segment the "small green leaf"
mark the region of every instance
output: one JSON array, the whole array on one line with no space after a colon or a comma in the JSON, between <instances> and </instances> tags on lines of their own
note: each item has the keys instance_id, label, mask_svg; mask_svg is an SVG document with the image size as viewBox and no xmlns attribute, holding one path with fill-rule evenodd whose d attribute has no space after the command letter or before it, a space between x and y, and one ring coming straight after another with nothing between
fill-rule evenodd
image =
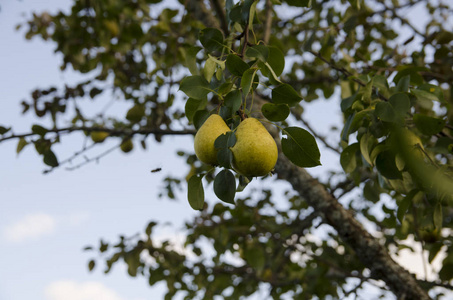
<instances>
[{"instance_id":1,"label":"small green leaf","mask_svg":"<svg viewBox=\"0 0 453 300\"><path fill-rule=\"evenodd\" d=\"M207 60L206 61L203 70L203 74L205 78L208 82L210 82L215 72L217 64L215 60L211 57Z\"/></svg>"},{"instance_id":2,"label":"small green leaf","mask_svg":"<svg viewBox=\"0 0 453 300\"><path fill-rule=\"evenodd\" d=\"M46 165L53 167L57 167L59 164L57 158L54 153L50 150L47 150L43 155L43 160Z\"/></svg>"},{"instance_id":3,"label":"small green leaf","mask_svg":"<svg viewBox=\"0 0 453 300\"><path fill-rule=\"evenodd\" d=\"M404 117L410 110L411 106L409 97L404 93L397 93L392 95L389 99L389 103L391 104L394 109L399 115Z\"/></svg>"},{"instance_id":4,"label":"small green leaf","mask_svg":"<svg viewBox=\"0 0 453 300\"><path fill-rule=\"evenodd\" d=\"M206 28L202 30L201 30L199 34L199 39L201 43L208 52L212 52L219 51L219 52L223 49L224 45L224 38L222 33L220 30L213 28Z\"/></svg>"},{"instance_id":5,"label":"small green leaf","mask_svg":"<svg viewBox=\"0 0 453 300\"><path fill-rule=\"evenodd\" d=\"M203 124L206 121L210 114L209 113L207 110L199 110L197 111L196 111L193 117L193 123L196 129L198 130Z\"/></svg>"},{"instance_id":6,"label":"small green leaf","mask_svg":"<svg viewBox=\"0 0 453 300\"><path fill-rule=\"evenodd\" d=\"M34 134L39 134L37 135L44 136L48 131L49 130L39 125L33 125L31 129Z\"/></svg>"},{"instance_id":7,"label":"small green leaf","mask_svg":"<svg viewBox=\"0 0 453 300\"><path fill-rule=\"evenodd\" d=\"M253 177L249 177L251 178L241 175L239 177L239 183L236 192L240 192L244 190L247 185L253 180Z\"/></svg>"},{"instance_id":8,"label":"small green leaf","mask_svg":"<svg viewBox=\"0 0 453 300\"><path fill-rule=\"evenodd\" d=\"M398 206L397 216L398 220L402 223L405 215L410 206L412 205L413 199L418 193L422 193L420 191L416 190L412 190L400 203Z\"/></svg>"},{"instance_id":9,"label":"small green leaf","mask_svg":"<svg viewBox=\"0 0 453 300\"><path fill-rule=\"evenodd\" d=\"M288 104L289 106L293 106L299 103L302 99L302 97L295 91L293 87L287 84L282 84L272 90L272 101L275 103L280 104Z\"/></svg>"},{"instance_id":10,"label":"small green leaf","mask_svg":"<svg viewBox=\"0 0 453 300\"><path fill-rule=\"evenodd\" d=\"M314 137L307 131L301 128L297 127L288 127L283 130L283 134L287 134L287 138L282 138L282 150L285 156L289 158L291 162L300 167L312 167L320 165L320 153Z\"/></svg>"},{"instance_id":11,"label":"small green leaf","mask_svg":"<svg viewBox=\"0 0 453 300\"><path fill-rule=\"evenodd\" d=\"M340 156L340 162L342 166L342 167L346 173L350 173L354 171L356 167L357 163L356 158L356 154L359 149L359 144L357 143L353 143L345 148L342 152Z\"/></svg>"},{"instance_id":12,"label":"small green leaf","mask_svg":"<svg viewBox=\"0 0 453 300\"><path fill-rule=\"evenodd\" d=\"M289 116L290 110L289 106L286 104L281 104L267 103L262 106L261 110L265 118L269 120L274 122L278 122L283 121Z\"/></svg>"},{"instance_id":13,"label":"small green leaf","mask_svg":"<svg viewBox=\"0 0 453 300\"><path fill-rule=\"evenodd\" d=\"M243 61L240 57L234 54L229 54L227 57L226 62L226 66L232 75L238 76L242 76L244 72L248 70L250 67L247 63Z\"/></svg>"},{"instance_id":14,"label":"small green leaf","mask_svg":"<svg viewBox=\"0 0 453 300\"><path fill-rule=\"evenodd\" d=\"M18 155L28 143L25 139L26 138L20 138L17 145L16 152Z\"/></svg>"},{"instance_id":15,"label":"small green leaf","mask_svg":"<svg viewBox=\"0 0 453 300\"><path fill-rule=\"evenodd\" d=\"M375 115L383 121L386 122L396 122L397 120L397 115L395 110L391 104L387 102L381 101L376 104L375 111Z\"/></svg>"},{"instance_id":16,"label":"small green leaf","mask_svg":"<svg viewBox=\"0 0 453 300\"><path fill-rule=\"evenodd\" d=\"M361 153L365 160L372 166L374 165L370 158L371 148L372 148L376 141L376 139L369 133L367 133L363 135L360 140L360 147Z\"/></svg>"},{"instance_id":17,"label":"small green leaf","mask_svg":"<svg viewBox=\"0 0 453 300\"><path fill-rule=\"evenodd\" d=\"M197 54L202 48L194 46L190 46L186 48L180 48L180 52L181 50L183 52L183 56L185 60L185 64L189 70L192 75L197 75L199 74L199 70L197 66L196 60L196 56Z\"/></svg>"},{"instance_id":18,"label":"small green leaf","mask_svg":"<svg viewBox=\"0 0 453 300\"><path fill-rule=\"evenodd\" d=\"M438 202L435 207L434 210L433 217L433 221L434 225L437 230L441 230L442 228L443 221L442 206L440 202Z\"/></svg>"},{"instance_id":19,"label":"small green leaf","mask_svg":"<svg viewBox=\"0 0 453 300\"><path fill-rule=\"evenodd\" d=\"M252 86L255 75L257 70L255 69L247 69L249 70L245 71L241 79L241 86L244 97L248 97L247 96L249 93Z\"/></svg>"},{"instance_id":20,"label":"small green leaf","mask_svg":"<svg viewBox=\"0 0 453 300\"><path fill-rule=\"evenodd\" d=\"M201 100L205 99L207 95L211 90L209 84L205 78L202 76L197 75L193 76L189 76L184 78L181 82L180 86L180 90L183 91L188 97L196 99Z\"/></svg>"},{"instance_id":21,"label":"small green leaf","mask_svg":"<svg viewBox=\"0 0 453 300\"><path fill-rule=\"evenodd\" d=\"M94 260L90 260L88 264L88 268L90 272L91 271L93 270L95 266L95 262Z\"/></svg>"},{"instance_id":22,"label":"small green leaf","mask_svg":"<svg viewBox=\"0 0 453 300\"><path fill-rule=\"evenodd\" d=\"M395 77L394 81L397 82L396 89L397 92L407 92L409 89L410 79L410 75L405 75L407 76L402 77L397 81Z\"/></svg>"},{"instance_id":23,"label":"small green leaf","mask_svg":"<svg viewBox=\"0 0 453 300\"><path fill-rule=\"evenodd\" d=\"M218 150L217 155L217 159L220 166L226 168L231 168L232 161L233 159L233 155L232 151L228 148L222 148Z\"/></svg>"},{"instance_id":24,"label":"small green leaf","mask_svg":"<svg viewBox=\"0 0 453 300\"><path fill-rule=\"evenodd\" d=\"M266 62L268 58L269 54L269 48L263 45L254 45L256 46L248 47L246 51L246 56L250 58L255 58L263 62Z\"/></svg>"},{"instance_id":25,"label":"small green leaf","mask_svg":"<svg viewBox=\"0 0 453 300\"><path fill-rule=\"evenodd\" d=\"M280 76L282 73L284 69L285 65L285 61L283 52L278 48L273 46L268 46L269 54L267 60L268 65L269 64L276 76Z\"/></svg>"},{"instance_id":26,"label":"small green leaf","mask_svg":"<svg viewBox=\"0 0 453 300\"><path fill-rule=\"evenodd\" d=\"M396 166L395 157L394 153L388 150L379 153L376 158L376 166L379 172L385 177L389 179L402 179L402 175L401 173Z\"/></svg>"},{"instance_id":27,"label":"small green leaf","mask_svg":"<svg viewBox=\"0 0 453 300\"><path fill-rule=\"evenodd\" d=\"M310 7L311 5L311 0L285 0L288 4L289 5L299 7Z\"/></svg>"},{"instance_id":28,"label":"small green leaf","mask_svg":"<svg viewBox=\"0 0 453 300\"><path fill-rule=\"evenodd\" d=\"M415 95L418 100L425 101L439 101L439 98L434 94L424 90L418 89L412 89L410 90L411 94Z\"/></svg>"},{"instance_id":29,"label":"small green leaf","mask_svg":"<svg viewBox=\"0 0 453 300\"><path fill-rule=\"evenodd\" d=\"M374 86L378 89L380 93L386 97L389 97L389 86L386 77L381 75L375 75L373 78L373 86Z\"/></svg>"},{"instance_id":30,"label":"small green leaf","mask_svg":"<svg viewBox=\"0 0 453 300\"><path fill-rule=\"evenodd\" d=\"M204 206L204 189L202 183L202 175L194 175L189 179L188 184L188 200L191 207L195 210L202 210Z\"/></svg>"},{"instance_id":31,"label":"small green leaf","mask_svg":"<svg viewBox=\"0 0 453 300\"><path fill-rule=\"evenodd\" d=\"M206 104L206 99L204 100L200 100L192 98L188 98L185 105L185 114L190 123L192 123L194 115L198 110L203 109Z\"/></svg>"},{"instance_id":32,"label":"small green leaf","mask_svg":"<svg viewBox=\"0 0 453 300\"><path fill-rule=\"evenodd\" d=\"M236 136L234 132L232 131L230 131L223 134L222 134L218 137L217 138L214 143L214 146L216 149L227 148L233 147L236 143Z\"/></svg>"},{"instance_id":33,"label":"small green leaf","mask_svg":"<svg viewBox=\"0 0 453 300\"><path fill-rule=\"evenodd\" d=\"M223 170L217 174L214 180L214 192L219 199L230 204L234 204L234 200L236 189L236 185L235 178L232 172L228 170Z\"/></svg>"},{"instance_id":34,"label":"small green leaf","mask_svg":"<svg viewBox=\"0 0 453 300\"><path fill-rule=\"evenodd\" d=\"M413 116L413 120L418 130L422 133L430 136L435 134L439 132L445 127L446 121L442 119L431 117L424 115L420 114L416 114Z\"/></svg>"},{"instance_id":35,"label":"small green leaf","mask_svg":"<svg viewBox=\"0 0 453 300\"><path fill-rule=\"evenodd\" d=\"M238 90L234 90L230 92L224 97L224 102L225 106L230 108L232 112L235 112L239 110L242 104L242 99L241 92Z\"/></svg>"},{"instance_id":36,"label":"small green leaf","mask_svg":"<svg viewBox=\"0 0 453 300\"><path fill-rule=\"evenodd\" d=\"M2 135L8 132L11 128L7 128L2 126L0 126L0 135Z\"/></svg>"}]
</instances>

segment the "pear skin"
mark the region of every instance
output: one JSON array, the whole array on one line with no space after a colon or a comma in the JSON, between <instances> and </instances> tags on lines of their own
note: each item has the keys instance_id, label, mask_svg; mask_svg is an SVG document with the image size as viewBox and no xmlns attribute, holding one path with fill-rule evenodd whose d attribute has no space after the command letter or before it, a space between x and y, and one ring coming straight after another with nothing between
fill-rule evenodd
<instances>
[{"instance_id":1,"label":"pear skin","mask_svg":"<svg viewBox=\"0 0 453 300\"><path fill-rule=\"evenodd\" d=\"M233 153L233 167L235 170L243 175L250 177L263 176L268 174L274 167L277 161L278 155L277 145L272 137L263 125L256 118L247 118L238 125L236 133L236 144L230 149Z\"/></svg>"},{"instance_id":2,"label":"pear skin","mask_svg":"<svg viewBox=\"0 0 453 300\"><path fill-rule=\"evenodd\" d=\"M213 165L218 165L217 154L218 150L214 148L214 143L217 138L221 135L231 130L230 129L219 115L213 114L203 124L195 135L194 144L195 153L199 160L205 163Z\"/></svg>"}]
</instances>

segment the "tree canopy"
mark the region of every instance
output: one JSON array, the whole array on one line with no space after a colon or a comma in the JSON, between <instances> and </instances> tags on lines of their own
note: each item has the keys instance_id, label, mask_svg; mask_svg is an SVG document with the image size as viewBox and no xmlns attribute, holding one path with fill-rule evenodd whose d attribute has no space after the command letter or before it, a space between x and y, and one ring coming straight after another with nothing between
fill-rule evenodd
<instances>
[{"instance_id":1,"label":"tree canopy","mask_svg":"<svg viewBox=\"0 0 453 300\"><path fill-rule=\"evenodd\" d=\"M61 69L71 68L85 75L86 80L60 88L52 86L36 90L22 104L24 116L35 115L52 125L34 124L27 133L18 133L8 124L0 125L0 143L16 140L18 153L31 145L42 156L46 174L70 162L79 161L78 167L107 155L113 148L89 160L83 158L94 148L102 148L106 139L117 139L120 151L129 152L136 146L162 142L167 135L194 135L211 114L219 114L232 131L216 139L218 167L202 163L193 153L177 152L190 167L190 172L177 178L166 178L166 197L173 198L175 189L184 188L191 207L200 211L196 218L186 224L184 249L178 249L170 241L158 242L153 238L153 230L158 224L151 220L144 233L85 248L101 258L90 260L89 270L105 261L107 274L120 261L127 263L129 276L145 276L151 285L164 281L169 289L166 298L182 297L186 299L245 298L260 291L273 298L313 299L361 297L372 287L383 297L395 296L400 299L421 299L440 298L452 288L453 270L452 220L453 214L453 113L452 109L453 55L453 9L447 1L415 0L371 1L349 0L258 0L162 1L74 0L70 12L36 14L25 24L26 38L39 37L56 45L55 52L63 55ZM263 180L238 173L232 165L236 128L250 116L259 119L274 138L279 148L278 162L266 182L286 182L282 196L270 184L248 187L249 182ZM418 277L404 269L391 257L418 244L426 251L425 268L440 254L444 257L434 280ZM326 99L331 103L332 111L341 111L344 121L326 137L317 132L317 124L309 124L304 113L306 104ZM113 117L100 110L94 115L86 109L108 92L127 107L120 116ZM87 137L71 157L60 157L55 145L63 142L62 137L82 133ZM325 152L335 155L338 167L322 178L315 178L305 169L319 165ZM214 202L204 201L206 189L213 190L219 199ZM275 203L283 197L284 210Z\"/></svg>"}]
</instances>

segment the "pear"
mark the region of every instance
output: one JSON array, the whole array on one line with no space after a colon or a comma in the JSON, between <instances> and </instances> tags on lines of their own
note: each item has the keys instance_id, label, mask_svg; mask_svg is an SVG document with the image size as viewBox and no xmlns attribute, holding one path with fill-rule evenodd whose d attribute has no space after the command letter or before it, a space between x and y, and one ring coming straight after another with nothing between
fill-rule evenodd
<instances>
[{"instance_id":1,"label":"pear","mask_svg":"<svg viewBox=\"0 0 453 300\"><path fill-rule=\"evenodd\" d=\"M199 160L205 163L213 165L218 165L217 154L218 150L214 148L214 143L217 138L221 135L231 130L230 129L219 115L213 114L203 124L195 135L194 144L195 153Z\"/></svg>"},{"instance_id":2,"label":"pear","mask_svg":"<svg viewBox=\"0 0 453 300\"><path fill-rule=\"evenodd\" d=\"M129 137L129 139L124 139L120 146L121 151L125 153L132 151L134 146L132 141Z\"/></svg>"},{"instance_id":3,"label":"pear","mask_svg":"<svg viewBox=\"0 0 453 300\"><path fill-rule=\"evenodd\" d=\"M96 143L100 143L104 142L104 141L109 135L109 133L108 132L100 131L92 131L90 135L92 140Z\"/></svg>"},{"instance_id":4,"label":"pear","mask_svg":"<svg viewBox=\"0 0 453 300\"><path fill-rule=\"evenodd\" d=\"M233 168L238 172L248 177L263 176L269 173L274 167L276 163L278 155L277 145L272 137L263 125L256 118L247 118L238 125L236 133L236 144L231 149L233 156Z\"/></svg>"}]
</instances>

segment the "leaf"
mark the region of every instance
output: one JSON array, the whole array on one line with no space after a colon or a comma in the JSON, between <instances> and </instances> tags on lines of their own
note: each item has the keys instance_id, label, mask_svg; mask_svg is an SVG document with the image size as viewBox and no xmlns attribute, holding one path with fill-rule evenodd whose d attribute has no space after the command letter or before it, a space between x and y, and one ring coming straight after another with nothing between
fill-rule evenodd
<instances>
[{"instance_id":1,"label":"leaf","mask_svg":"<svg viewBox=\"0 0 453 300\"><path fill-rule=\"evenodd\" d=\"M397 216L398 220L402 223L404 219L404 217L407 211L411 205L413 201L413 199L418 193L422 193L420 191L416 190L412 190L400 203L398 206Z\"/></svg>"},{"instance_id":2,"label":"leaf","mask_svg":"<svg viewBox=\"0 0 453 300\"><path fill-rule=\"evenodd\" d=\"M218 163L221 167L228 168L228 169L231 168L232 161L233 159L233 155L232 151L228 148L222 148L218 150L217 155L217 159Z\"/></svg>"},{"instance_id":3,"label":"leaf","mask_svg":"<svg viewBox=\"0 0 453 300\"><path fill-rule=\"evenodd\" d=\"M185 114L190 123L192 123L194 115L196 112L197 111L205 106L206 101L192 98L188 98L185 105Z\"/></svg>"},{"instance_id":4,"label":"leaf","mask_svg":"<svg viewBox=\"0 0 453 300\"><path fill-rule=\"evenodd\" d=\"M418 130L422 133L430 136L440 132L445 126L446 125L446 121L442 119L431 117L424 115L420 114L416 114L413 116L413 120Z\"/></svg>"},{"instance_id":5,"label":"leaf","mask_svg":"<svg viewBox=\"0 0 453 300\"><path fill-rule=\"evenodd\" d=\"M241 92L238 90L234 90L230 92L224 97L224 103L226 107L229 107L232 112L235 112L239 110L242 104L242 99Z\"/></svg>"},{"instance_id":6,"label":"leaf","mask_svg":"<svg viewBox=\"0 0 453 300\"><path fill-rule=\"evenodd\" d=\"M287 134L287 138L282 138L282 150L285 156L289 158L291 162L300 167L312 167L316 166L321 165L320 160L320 153L314 137L307 131L301 128L297 127L288 127L283 130L283 134Z\"/></svg>"},{"instance_id":7,"label":"leaf","mask_svg":"<svg viewBox=\"0 0 453 300\"><path fill-rule=\"evenodd\" d=\"M288 4L289 5L299 7L310 7L311 5L311 0L285 0Z\"/></svg>"},{"instance_id":8,"label":"leaf","mask_svg":"<svg viewBox=\"0 0 453 300\"><path fill-rule=\"evenodd\" d=\"M365 160L372 166L374 165L373 161L371 161L370 156L371 149L374 144L376 141L376 139L369 133L367 133L363 135L360 140L360 147L361 153Z\"/></svg>"},{"instance_id":9,"label":"leaf","mask_svg":"<svg viewBox=\"0 0 453 300\"><path fill-rule=\"evenodd\" d=\"M236 76L242 76L244 72L250 68L250 66L245 62L237 55L233 54L229 54L227 57L226 62L226 66L230 73Z\"/></svg>"},{"instance_id":10,"label":"leaf","mask_svg":"<svg viewBox=\"0 0 453 300\"><path fill-rule=\"evenodd\" d=\"M11 128L12 127L8 128L5 128L7 127L0 126L0 135L2 135L8 132Z\"/></svg>"},{"instance_id":11,"label":"leaf","mask_svg":"<svg viewBox=\"0 0 453 300\"><path fill-rule=\"evenodd\" d=\"M262 45L254 45L256 46L248 47L246 51L246 56L250 58L255 58L263 62L266 62L268 58L269 54L269 50L266 46Z\"/></svg>"},{"instance_id":12,"label":"leaf","mask_svg":"<svg viewBox=\"0 0 453 300\"><path fill-rule=\"evenodd\" d=\"M402 179L402 175L401 173L396 166L395 157L394 153L389 150L387 150L379 153L376 158L376 166L379 172L385 177L389 179Z\"/></svg>"},{"instance_id":13,"label":"leaf","mask_svg":"<svg viewBox=\"0 0 453 300\"><path fill-rule=\"evenodd\" d=\"M255 0L245 0L243 5L242 8L242 12L241 14L242 20L244 23L246 22L250 24L251 24L250 19L253 20L255 10L253 8L254 4L256 7Z\"/></svg>"},{"instance_id":14,"label":"leaf","mask_svg":"<svg viewBox=\"0 0 453 300\"><path fill-rule=\"evenodd\" d=\"M400 83L400 81L404 78L405 83L404 81L403 85L404 87L409 85L410 84L415 85L419 85L423 84L424 80L422 76L417 72L422 71L428 71L428 69L424 67L406 67L398 72L395 77L393 81L396 83L396 82ZM407 92L406 88L403 92Z\"/></svg>"},{"instance_id":15,"label":"leaf","mask_svg":"<svg viewBox=\"0 0 453 300\"><path fill-rule=\"evenodd\" d=\"M88 268L90 272L91 271L93 270L95 266L95 262L94 260L90 260L88 264Z\"/></svg>"},{"instance_id":16,"label":"leaf","mask_svg":"<svg viewBox=\"0 0 453 300\"><path fill-rule=\"evenodd\" d=\"M211 90L209 84L203 76L197 75L194 76L189 76L184 78L181 82L180 86L180 90L184 92L185 94L191 98L201 100L205 99L207 95Z\"/></svg>"},{"instance_id":17,"label":"leaf","mask_svg":"<svg viewBox=\"0 0 453 300\"><path fill-rule=\"evenodd\" d=\"M352 173L355 169L357 164L356 159L356 154L359 149L359 145L357 142L346 147L341 153L340 158L340 162L344 171L347 173Z\"/></svg>"},{"instance_id":18,"label":"leaf","mask_svg":"<svg viewBox=\"0 0 453 300\"><path fill-rule=\"evenodd\" d=\"M396 91L399 92L407 92L409 89L410 79L410 75L407 75L401 78L397 81L396 80L396 76L394 80L396 82L398 82L396 86Z\"/></svg>"},{"instance_id":19,"label":"leaf","mask_svg":"<svg viewBox=\"0 0 453 300\"><path fill-rule=\"evenodd\" d=\"M144 117L145 113L145 108L143 105L139 104L136 104L138 105L134 105L131 109L129 109L126 115L126 119L133 123L138 123Z\"/></svg>"},{"instance_id":20,"label":"leaf","mask_svg":"<svg viewBox=\"0 0 453 300\"><path fill-rule=\"evenodd\" d=\"M223 134L222 134L218 137L217 138L214 143L214 146L216 149L227 148L233 147L236 143L236 136L234 132L233 131L229 131Z\"/></svg>"},{"instance_id":21,"label":"leaf","mask_svg":"<svg viewBox=\"0 0 453 300\"><path fill-rule=\"evenodd\" d=\"M223 170L217 174L214 180L214 192L219 199L230 204L234 204L234 198L236 190L236 185L235 178L232 172L228 170Z\"/></svg>"},{"instance_id":22,"label":"leaf","mask_svg":"<svg viewBox=\"0 0 453 300\"><path fill-rule=\"evenodd\" d=\"M281 104L267 103L262 106L261 110L265 118L269 120L274 122L278 122L283 121L289 116L290 110L289 106L286 104Z\"/></svg>"},{"instance_id":23,"label":"leaf","mask_svg":"<svg viewBox=\"0 0 453 300\"><path fill-rule=\"evenodd\" d=\"M245 249L244 253L244 257L250 266L257 270L261 270L263 269L266 262L266 257L263 249L257 245L258 246L253 246Z\"/></svg>"},{"instance_id":24,"label":"leaf","mask_svg":"<svg viewBox=\"0 0 453 300\"><path fill-rule=\"evenodd\" d=\"M181 48L184 52L185 63L187 67L192 75L197 75L199 74L199 70L196 63L196 56L198 53L202 48L194 46L186 48Z\"/></svg>"},{"instance_id":25,"label":"leaf","mask_svg":"<svg viewBox=\"0 0 453 300\"><path fill-rule=\"evenodd\" d=\"M204 206L204 191L202 183L202 175L194 175L189 179L188 184L188 200L191 207L195 210L202 210Z\"/></svg>"},{"instance_id":26,"label":"leaf","mask_svg":"<svg viewBox=\"0 0 453 300\"><path fill-rule=\"evenodd\" d=\"M436 229L440 231L442 228L443 221L442 206L440 202L438 202L435 207L434 209L433 218L433 222Z\"/></svg>"},{"instance_id":27,"label":"leaf","mask_svg":"<svg viewBox=\"0 0 453 300\"><path fill-rule=\"evenodd\" d=\"M207 60L206 61L203 70L203 74L205 78L208 82L210 82L215 72L217 64L215 60L211 57Z\"/></svg>"},{"instance_id":28,"label":"leaf","mask_svg":"<svg viewBox=\"0 0 453 300\"><path fill-rule=\"evenodd\" d=\"M282 84L272 90L272 100L274 103L281 104L288 104L289 106L293 106L299 103L302 99L302 97L295 91L293 87L287 84Z\"/></svg>"},{"instance_id":29,"label":"leaf","mask_svg":"<svg viewBox=\"0 0 453 300\"><path fill-rule=\"evenodd\" d=\"M198 130L203 124L206 121L210 114L209 113L207 110L199 110L197 111L196 111L193 117L193 123L196 129Z\"/></svg>"},{"instance_id":30,"label":"leaf","mask_svg":"<svg viewBox=\"0 0 453 300\"><path fill-rule=\"evenodd\" d=\"M255 69L247 69L249 70L245 71L241 79L241 86L244 97L248 97L247 96L249 93L252 86L256 71L258 71Z\"/></svg>"},{"instance_id":31,"label":"leaf","mask_svg":"<svg viewBox=\"0 0 453 300\"><path fill-rule=\"evenodd\" d=\"M33 125L31 129L34 134L39 134L37 135L44 136L48 131L49 130L39 125Z\"/></svg>"},{"instance_id":32,"label":"leaf","mask_svg":"<svg viewBox=\"0 0 453 300\"><path fill-rule=\"evenodd\" d=\"M245 188L253 179L251 176L251 178L241 175L239 177L239 182L238 186L236 190L236 192L240 192L244 190Z\"/></svg>"},{"instance_id":33,"label":"leaf","mask_svg":"<svg viewBox=\"0 0 453 300\"><path fill-rule=\"evenodd\" d=\"M199 39L201 43L208 52L214 52L219 51L219 52L223 49L224 45L224 38L222 33L220 30L213 28L206 28L202 30L201 30L199 34Z\"/></svg>"},{"instance_id":34,"label":"leaf","mask_svg":"<svg viewBox=\"0 0 453 300\"><path fill-rule=\"evenodd\" d=\"M16 153L19 154L28 143L25 139L25 137L24 139L23 137L19 139L16 150Z\"/></svg>"},{"instance_id":35,"label":"leaf","mask_svg":"<svg viewBox=\"0 0 453 300\"><path fill-rule=\"evenodd\" d=\"M399 115L404 117L406 114L410 112L410 110L411 106L409 97L404 93L396 93L398 94L393 94L389 99L389 103L391 104L394 109Z\"/></svg>"},{"instance_id":36,"label":"leaf","mask_svg":"<svg viewBox=\"0 0 453 300\"><path fill-rule=\"evenodd\" d=\"M391 104L387 102L382 101L377 103L375 109L374 114L380 119L385 122L396 122L397 120L397 115L395 110Z\"/></svg>"},{"instance_id":37,"label":"leaf","mask_svg":"<svg viewBox=\"0 0 453 300\"><path fill-rule=\"evenodd\" d=\"M425 101L439 101L439 98L434 94L424 90L418 89L411 89L410 92L414 95L415 95L418 100Z\"/></svg>"},{"instance_id":38,"label":"leaf","mask_svg":"<svg viewBox=\"0 0 453 300\"><path fill-rule=\"evenodd\" d=\"M59 164L57 158L54 153L50 150L48 150L44 152L43 157L44 155L43 160L46 165L53 167L57 167Z\"/></svg>"},{"instance_id":39,"label":"leaf","mask_svg":"<svg viewBox=\"0 0 453 300\"><path fill-rule=\"evenodd\" d=\"M269 54L267 59L267 63L269 64L273 71L276 76L280 76L282 73L284 69L285 65L285 61L283 52L278 48L273 46L268 46Z\"/></svg>"},{"instance_id":40,"label":"leaf","mask_svg":"<svg viewBox=\"0 0 453 300\"><path fill-rule=\"evenodd\" d=\"M373 85L378 89L380 93L386 97L389 97L389 86L386 77L381 75L375 75L373 78Z\"/></svg>"}]
</instances>

